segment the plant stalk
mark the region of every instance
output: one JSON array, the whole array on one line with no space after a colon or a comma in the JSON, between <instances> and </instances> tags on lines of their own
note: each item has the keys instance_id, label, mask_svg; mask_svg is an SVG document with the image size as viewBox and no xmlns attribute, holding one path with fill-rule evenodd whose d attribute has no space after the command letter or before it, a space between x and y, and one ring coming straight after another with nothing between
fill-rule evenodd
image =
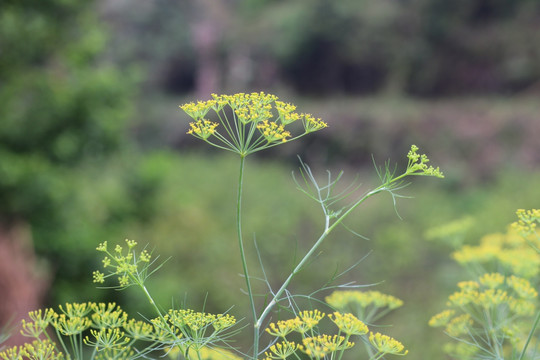
<instances>
[{"instance_id":1,"label":"plant stalk","mask_svg":"<svg viewBox=\"0 0 540 360\"><path fill-rule=\"evenodd\" d=\"M245 162L245 155L240 154L240 165L238 183L237 208L236 221L238 242L244 277L245 277L247 291L253 316L254 322L257 320L257 316L255 304L249 276L242 235L242 202L243 182ZM259 332L259 328L255 326L254 328L253 351L253 360L257 359L258 354Z\"/></svg>"}]
</instances>

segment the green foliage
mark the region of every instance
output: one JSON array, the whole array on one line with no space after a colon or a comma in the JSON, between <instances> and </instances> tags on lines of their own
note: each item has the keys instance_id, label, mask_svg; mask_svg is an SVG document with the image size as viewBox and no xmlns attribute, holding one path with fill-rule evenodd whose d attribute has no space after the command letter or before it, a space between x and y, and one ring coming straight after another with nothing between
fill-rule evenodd
<instances>
[{"instance_id":1,"label":"green foliage","mask_svg":"<svg viewBox=\"0 0 540 360\"><path fill-rule=\"evenodd\" d=\"M110 157L126 149L126 119L131 114L134 78L130 70L122 72L106 59L107 31L95 12L94 3L58 0L46 2L26 0L4 2L0 11L0 47L5 50L0 59L0 151L0 221L9 228L12 222L21 221L30 224L37 252L43 257L55 260L42 268L62 275L54 285L56 296L69 298L84 290L84 286L75 286L83 276L83 268L92 262L93 239L112 235L120 219L143 217L130 203L135 196L144 196L140 188L144 180L132 176L135 168L122 172L114 172L113 165L106 165Z\"/></svg>"},{"instance_id":2,"label":"green foliage","mask_svg":"<svg viewBox=\"0 0 540 360\"><path fill-rule=\"evenodd\" d=\"M38 0L6 3L0 13L0 46L9 50L0 60L0 76L2 80L0 91L0 156L2 160L0 170L0 195L3 199L0 210L3 217L21 217L27 220L42 218L47 212L53 220L58 211L47 209L57 209L70 193L70 181L65 170L76 165L89 158L98 158L117 148L122 141L125 118L129 109L127 102L129 81L117 70L98 59L104 48L104 31L96 25L97 20L89 3L81 4L75 2L53 1L44 7Z\"/></svg>"}]
</instances>

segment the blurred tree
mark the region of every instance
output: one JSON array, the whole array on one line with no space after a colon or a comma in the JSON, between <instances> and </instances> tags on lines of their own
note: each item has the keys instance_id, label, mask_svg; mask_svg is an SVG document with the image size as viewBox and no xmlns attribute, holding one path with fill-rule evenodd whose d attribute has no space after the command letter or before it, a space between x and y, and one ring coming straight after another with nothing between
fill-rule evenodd
<instances>
[{"instance_id":1,"label":"blurred tree","mask_svg":"<svg viewBox=\"0 0 540 360\"><path fill-rule=\"evenodd\" d=\"M534 0L460 0L449 2L442 0L344 0L340 1L322 0L261 0L253 1L237 0L169 2L165 0L120 2L103 0L109 14L107 18L116 28L117 46L115 51L138 57L138 62L146 64L149 85L168 94L197 93L203 97L214 90L238 91L285 86L307 94L351 93L358 94L389 92L427 96L479 92L497 93L533 89L540 82L539 33L540 3Z\"/></svg>"},{"instance_id":2,"label":"blurred tree","mask_svg":"<svg viewBox=\"0 0 540 360\"><path fill-rule=\"evenodd\" d=\"M81 277L80 261L89 261L96 243L85 240L84 226L73 232L66 231L76 223L87 222L97 227L107 226L107 218L89 211L84 212L77 191L83 177L89 175L81 170L84 164L102 168L106 156L124 147L125 120L129 113L131 76L128 72L121 72L101 56L106 42L105 29L96 17L92 1L51 0L46 2L39 0L4 0L0 9L0 251L10 263L3 263L0 278L18 280L0 283L1 303L13 305L1 308L0 323L13 320L41 302L49 277L48 271L61 274L65 279ZM40 256L47 256L50 261L48 266L37 267L32 254L32 239ZM101 185L95 177L92 184L95 197L100 191ZM10 295L25 297L25 302L8 299ZM74 285L70 292L75 293L79 290Z\"/></svg>"},{"instance_id":3,"label":"blurred tree","mask_svg":"<svg viewBox=\"0 0 540 360\"><path fill-rule=\"evenodd\" d=\"M413 70L409 79L408 92L424 95L444 95L460 93L496 93L526 91L540 81L540 53L537 48L540 41L540 3L533 0L497 0L493 1L481 0L468 1L420 0L417 5L421 23L418 34L423 44L423 51L416 53L412 66Z\"/></svg>"}]
</instances>

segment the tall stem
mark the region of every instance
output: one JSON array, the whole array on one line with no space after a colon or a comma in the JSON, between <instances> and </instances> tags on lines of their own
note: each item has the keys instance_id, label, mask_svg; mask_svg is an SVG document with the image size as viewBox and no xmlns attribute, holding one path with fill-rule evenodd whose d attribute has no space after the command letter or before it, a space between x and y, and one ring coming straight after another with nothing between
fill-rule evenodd
<instances>
[{"instance_id":1,"label":"tall stem","mask_svg":"<svg viewBox=\"0 0 540 360\"><path fill-rule=\"evenodd\" d=\"M245 155L241 155L238 184L237 207L236 221L237 227L237 234L240 253L244 276L246 282L246 286L252 312L253 319L254 323L257 319L257 316L253 294L250 281L245 253L244 249L242 233L242 212L241 212L244 170L245 160ZM253 359L257 359L258 354L259 332L258 327L254 327L253 352Z\"/></svg>"},{"instance_id":2,"label":"tall stem","mask_svg":"<svg viewBox=\"0 0 540 360\"><path fill-rule=\"evenodd\" d=\"M306 254L287 278L263 311L258 319L256 319L255 327L255 331L258 331L265 319L273 308L279 301L279 299L290 283L295 275L301 270L318 248L328 236L352 211L369 198L387 189L392 183L396 182L410 174L411 173L405 173L395 178L389 179L383 184L366 194L350 207L350 208L331 224L330 223L330 216L325 212L325 226L324 230L318 239L312 247Z\"/></svg>"},{"instance_id":3,"label":"tall stem","mask_svg":"<svg viewBox=\"0 0 540 360\"><path fill-rule=\"evenodd\" d=\"M523 359L526 352L528 346L536 329L538 326L540 319L540 311L538 312L533 325L529 333L528 337L520 355L518 359L518 360L522 360Z\"/></svg>"}]
</instances>

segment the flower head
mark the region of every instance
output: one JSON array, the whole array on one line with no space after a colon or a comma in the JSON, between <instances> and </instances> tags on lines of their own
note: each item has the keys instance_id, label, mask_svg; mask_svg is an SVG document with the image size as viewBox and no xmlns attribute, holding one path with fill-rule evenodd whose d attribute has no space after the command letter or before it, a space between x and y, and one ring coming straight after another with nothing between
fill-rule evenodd
<instances>
[{"instance_id":1,"label":"flower head","mask_svg":"<svg viewBox=\"0 0 540 360\"><path fill-rule=\"evenodd\" d=\"M212 100L186 104L180 107L195 121L190 123L190 128L187 133L203 140L216 147L237 153L243 156L296 139L309 133L322 129L327 126L321 119L315 119L312 115L296 112L296 105L279 101L276 95L255 92L250 94L240 93L232 95L220 95L212 94ZM303 121L303 133L293 135L287 127L298 120ZM211 118L218 120L214 123Z\"/></svg>"},{"instance_id":2,"label":"flower head","mask_svg":"<svg viewBox=\"0 0 540 360\"><path fill-rule=\"evenodd\" d=\"M405 355L408 353L408 350L405 350L403 344L396 340L386 335L378 333L370 333L369 339L370 343L374 346L377 351L382 354Z\"/></svg>"}]
</instances>

